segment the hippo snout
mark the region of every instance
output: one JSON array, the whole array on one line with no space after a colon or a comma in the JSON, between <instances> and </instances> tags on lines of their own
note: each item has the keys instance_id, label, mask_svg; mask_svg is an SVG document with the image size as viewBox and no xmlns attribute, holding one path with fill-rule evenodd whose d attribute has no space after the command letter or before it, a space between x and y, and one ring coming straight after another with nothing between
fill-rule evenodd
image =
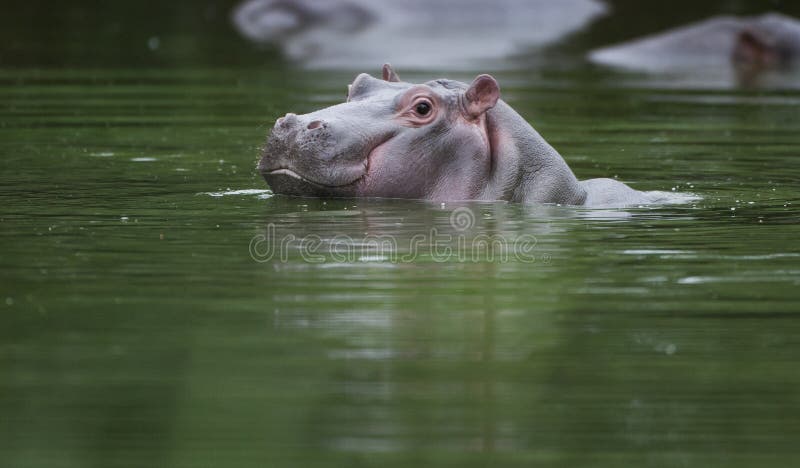
<instances>
[{"instance_id":1,"label":"hippo snout","mask_svg":"<svg viewBox=\"0 0 800 468\"><path fill-rule=\"evenodd\" d=\"M308 119L309 121L307 124L303 121L295 113L288 113L283 117L277 119L273 131L294 131L298 128L305 126L306 130L324 129L328 127L328 124L322 120L314 119Z\"/></svg>"},{"instance_id":2,"label":"hippo snout","mask_svg":"<svg viewBox=\"0 0 800 468\"><path fill-rule=\"evenodd\" d=\"M262 173L267 173L279 170L289 170L303 174L312 175L319 173L336 152L336 140L333 136L328 122L313 115L298 115L294 113L289 113L277 119L270 133L259 166Z\"/></svg>"},{"instance_id":3,"label":"hippo snout","mask_svg":"<svg viewBox=\"0 0 800 468\"><path fill-rule=\"evenodd\" d=\"M293 113L288 113L283 117L279 118L276 122L275 127L285 128L289 128L295 125L297 120L297 115Z\"/></svg>"}]
</instances>

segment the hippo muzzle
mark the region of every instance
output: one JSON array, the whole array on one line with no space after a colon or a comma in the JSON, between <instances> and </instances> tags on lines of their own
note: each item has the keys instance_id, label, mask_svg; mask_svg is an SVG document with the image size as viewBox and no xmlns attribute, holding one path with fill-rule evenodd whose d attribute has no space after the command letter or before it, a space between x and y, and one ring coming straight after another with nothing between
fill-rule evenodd
<instances>
[{"instance_id":1,"label":"hippo muzzle","mask_svg":"<svg viewBox=\"0 0 800 468\"><path fill-rule=\"evenodd\" d=\"M355 184L366 172L366 159L354 157L342 165L343 153L338 151L337 142L329 123L306 115L299 116L289 113L277 121L268 139L264 154L259 164L258 168L274 191L293 195L325 195L337 190L342 191Z\"/></svg>"},{"instance_id":2,"label":"hippo muzzle","mask_svg":"<svg viewBox=\"0 0 800 468\"><path fill-rule=\"evenodd\" d=\"M379 147L397 134L396 124L392 120L392 103L390 97L374 96L370 99L353 100L305 115L288 114L277 120L268 138L258 169L275 192L292 195L325 196L358 196L358 191L370 169L370 155ZM379 81L362 74L351 87L368 87L370 81Z\"/></svg>"}]
</instances>

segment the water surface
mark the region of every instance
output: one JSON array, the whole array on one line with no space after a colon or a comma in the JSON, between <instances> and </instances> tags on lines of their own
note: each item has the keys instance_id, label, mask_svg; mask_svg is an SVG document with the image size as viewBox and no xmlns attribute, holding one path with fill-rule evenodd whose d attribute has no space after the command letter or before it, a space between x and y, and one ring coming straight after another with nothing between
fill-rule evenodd
<instances>
[{"instance_id":1,"label":"water surface","mask_svg":"<svg viewBox=\"0 0 800 468\"><path fill-rule=\"evenodd\" d=\"M607 210L491 203L446 204L392 200L319 200L274 196L254 170L259 148L274 119L287 111L304 112L341 101L350 72L306 72L276 61L268 66L7 68L0 71L0 457L8 467L212 466L792 466L799 463L800 239L800 120L798 91L689 88L582 66L496 74L505 96L564 156L580 178L612 176L641 189L696 193L701 199L687 204ZM438 70L399 71L410 82L438 77ZM497 241L506 249L472 251L477 239ZM269 258L268 240L286 243ZM450 75L468 81L473 72Z\"/></svg>"}]
</instances>

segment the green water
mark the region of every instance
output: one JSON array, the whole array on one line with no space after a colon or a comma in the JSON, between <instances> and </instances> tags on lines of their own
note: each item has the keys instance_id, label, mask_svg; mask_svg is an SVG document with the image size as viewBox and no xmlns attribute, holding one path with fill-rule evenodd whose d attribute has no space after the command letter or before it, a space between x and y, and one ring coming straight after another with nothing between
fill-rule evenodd
<instances>
[{"instance_id":1,"label":"green water","mask_svg":"<svg viewBox=\"0 0 800 468\"><path fill-rule=\"evenodd\" d=\"M272 59L266 64L103 67L95 63L58 67L6 66L0 70L0 457L1 467L230 466L348 466L779 467L800 465L800 194L800 90L675 89L666 82L614 74L585 66L497 73L505 98L560 151L580 178L616 176L640 189L692 192L701 199L681 205L611 210L487 203L440 204L409 201L297 199L271 195L254 170L258 149L274 119L287 111L304 112L340 101L352 72L307 72ZM507 240L505 255L470 250L477 239ZM265 240L286 241L287 248L268 259ZM438 76L438 71L399 72L413 82ZM511 244L521 238L531 247L521 257ZM391 249L377 249L370 239L392 239ZM454 213L468 216L466 225L455 223ZM474 72L449 76L467 81ZM100 57L112 55L100 44Z\"/></svg>"}]
</instances>

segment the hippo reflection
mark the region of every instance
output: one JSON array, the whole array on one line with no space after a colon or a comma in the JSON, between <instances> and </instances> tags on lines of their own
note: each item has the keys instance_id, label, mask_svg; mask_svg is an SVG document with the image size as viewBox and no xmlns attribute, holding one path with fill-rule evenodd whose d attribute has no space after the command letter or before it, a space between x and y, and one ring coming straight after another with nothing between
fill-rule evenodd
<instances>
[{"instance_id":1,"label":"hippo reflection","mask_svg":"<svg viewBox=\"0 0 800 468\"><path fill-rule=\"evenodd\" d=\"M734 66L746 78L752 73L768 69L785 68L800 61L800 21L778 13L770 13L759 16L744 17L721 16L661 33L593 51L589 56L590 60L596 63L637 70L655 72L678 71L693 71Z\"/></svg>"},{"instance_id":2,"label":"hippo reflection","mask_svg":"<svg viewBox=\"0 0 800 468\"><path fill-rule=\"evenodd\" d=\"M501 100L498 83L490 75L479 75L470 85L445 79L416 84L402 82L390 66L384 65L382 80L361 73L349 87L346 102L305 115L288 114L277 121L269 137L258 167L273 191L280 194L329 197L376 197L421 199L441 201L462 200L498 200L597 206L617 206L661 201L662 192L639 192L622 183L609 179L578 180L562 158L522 117Z\"/></svg>"}]
</instances>

